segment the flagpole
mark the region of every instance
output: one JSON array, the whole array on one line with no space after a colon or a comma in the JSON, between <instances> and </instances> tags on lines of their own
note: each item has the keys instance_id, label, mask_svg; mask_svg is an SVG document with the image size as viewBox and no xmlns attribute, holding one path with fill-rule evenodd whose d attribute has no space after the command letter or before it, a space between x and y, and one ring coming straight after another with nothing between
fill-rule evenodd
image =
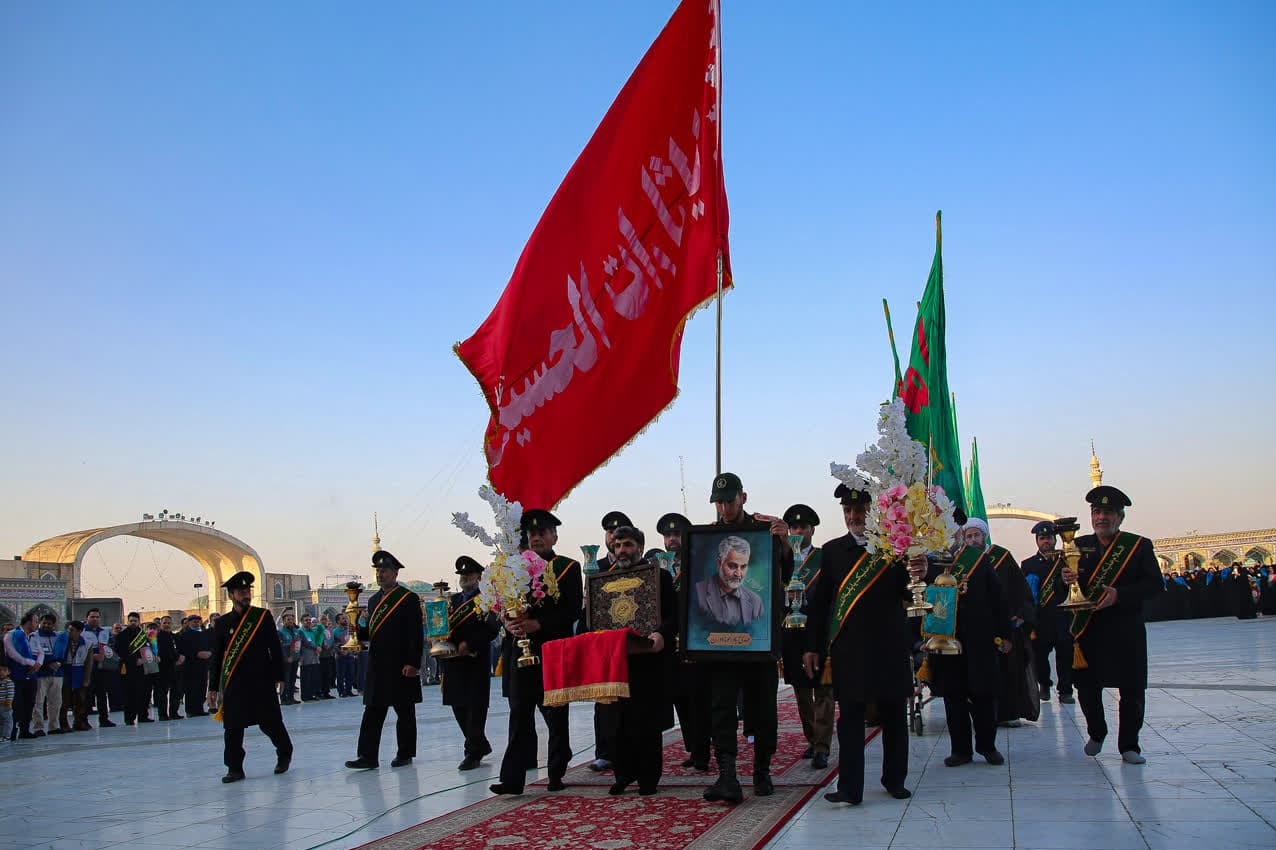
<instances>
[{"instance_id":1,"label":"flagpole","mask_svg":"<svg viewBox=\"0 0 1276 850\"><path fill-rule=\"evenodd\" d=\"M715 477L722 473L721 421L722 387L722 313L723 291L723 256L720 249L717 255L716 323L716 346L715 403Z\"/></svg>"}]
</instances>

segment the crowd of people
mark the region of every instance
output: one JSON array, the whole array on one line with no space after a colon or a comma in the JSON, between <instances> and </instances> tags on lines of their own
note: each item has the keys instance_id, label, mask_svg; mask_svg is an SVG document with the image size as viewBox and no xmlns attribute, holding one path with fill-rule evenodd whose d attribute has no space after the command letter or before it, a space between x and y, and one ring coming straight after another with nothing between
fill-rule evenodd
<instances>
[{"instance_id":1,"label":"crowd of people","mask_svg":"<svg viewBox=\"0 0 1276 850\"><path fill-rule=\"evenodd\" d=\"M1148 621L1159 621L1234 616L1239 619L1254 619L1260 612L1265 615L1276 615L1276 567L1234 562L1227 567L1217 564L1189 569L1176 568L1164 576L1165 594L1148 605L1147 616Z\"/></svg>"}]
</instances>

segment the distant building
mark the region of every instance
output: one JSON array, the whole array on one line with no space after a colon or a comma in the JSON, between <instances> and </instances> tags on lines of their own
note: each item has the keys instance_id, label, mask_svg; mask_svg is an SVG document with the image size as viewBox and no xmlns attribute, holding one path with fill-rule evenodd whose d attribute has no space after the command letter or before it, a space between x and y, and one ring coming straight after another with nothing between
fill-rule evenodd
<instances>
[{"instance_id":1,"label":"distant building","mask_svg":"<svg viewBox=\"0 0 1276 850\"><path fill-rule=\"evenodd\" d=\"M72 565L27 560L16 557L12 559L0 559L0 625L18 622L27 611L36 611L38 615L53 613L61 624L66 619L68 612L68 600L72 595Z\"/></svg>"}]
</instances>

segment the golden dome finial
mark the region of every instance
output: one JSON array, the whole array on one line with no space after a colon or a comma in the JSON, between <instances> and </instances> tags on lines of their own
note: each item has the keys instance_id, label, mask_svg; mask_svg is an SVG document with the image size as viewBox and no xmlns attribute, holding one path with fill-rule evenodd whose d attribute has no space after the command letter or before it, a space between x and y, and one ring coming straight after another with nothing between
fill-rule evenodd
<instances>
[{"instance_id":1,"label":"golden dome finial","mask_svg":"<svg viewBox=\"0 0 1276 850\"><path fill-rule=\"evenodd\" d=\"M1095 440L1091 439L1091 447L1092 453L1090 461L1090 467L1089 476L1093 487L1099 487L1102 483L1102 470L1099 461L1095 452L1094 441Z\"/></svg>"},{"instance_id":2,"label":"golden dome finial","mask_svg":"<svg viewBox=\"0 0 1276 850\"><path fill-rule=\"evenodd\" d=\"M372 550L374 553L381 550L377 514L374 511L374 534Z\"/></svg>"}]
</instances>

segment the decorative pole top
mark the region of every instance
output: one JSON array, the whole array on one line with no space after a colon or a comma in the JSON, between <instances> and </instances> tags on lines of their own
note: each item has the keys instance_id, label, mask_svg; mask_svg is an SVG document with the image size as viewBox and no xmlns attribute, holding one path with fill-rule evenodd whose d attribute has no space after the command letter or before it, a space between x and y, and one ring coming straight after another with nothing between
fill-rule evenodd
<instances>
[{"instance_id":1,"label":"decorative pole top","mask_svg":"<svg viewBox=\"0 0 1276 850\"><path fill-rule=\"evenodd\" d=\"M1092 455L1090 461L1090 469L1089 476L1093 487L1099 487L1102 483L1102 470L1099 461L1095 452L1094 442L1091 438L1091 445Z\"/></svg>"}]
</instances>

